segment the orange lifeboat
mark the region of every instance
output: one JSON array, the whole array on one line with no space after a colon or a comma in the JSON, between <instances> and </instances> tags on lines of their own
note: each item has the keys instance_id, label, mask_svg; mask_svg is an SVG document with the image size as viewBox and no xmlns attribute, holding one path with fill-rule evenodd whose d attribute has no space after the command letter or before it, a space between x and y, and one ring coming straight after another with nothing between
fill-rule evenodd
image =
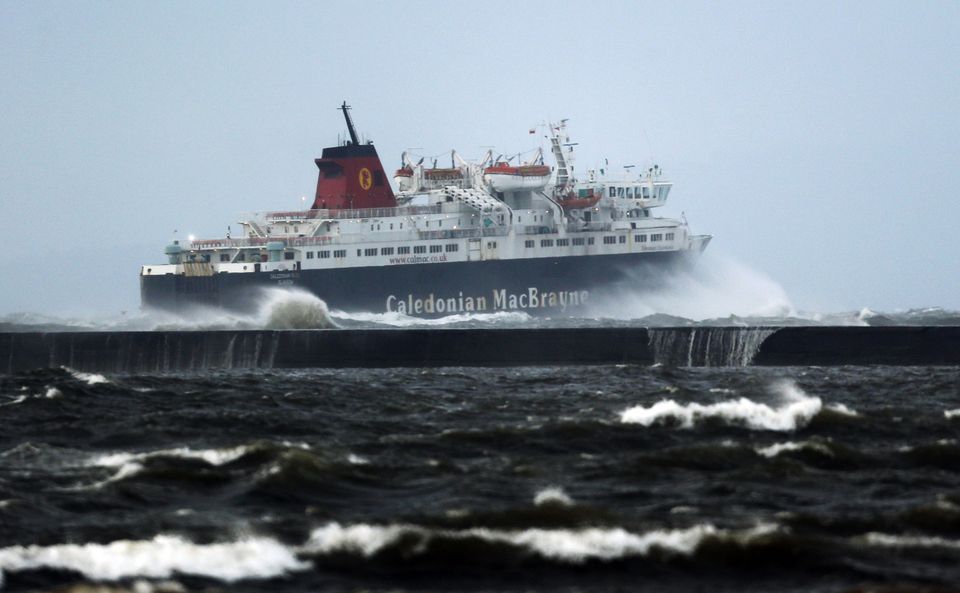
<instances>
[{"instance_id":1,"label":"orange lifeboat","mask_svg":"<svg viewBox=\"0 0 960 593\"><path fill-rule=\"evenodd\" d=\"M602 196L602 191L595 189L580 190L580 193L570 192L559 198L558 202L562 208L566 211L588 208L593 206L598 203Z\"/></svg>"},{"instance_id":2,"label":"orange lifeboat","mask_svg":"<svg viewBox=\"0 0 960 593\"><path fill-rule=\"evenodd\" d=\"M551 174L551 167L544 165L526 165L512 166L504 162L500 162L484 169L484 175L486 180L495 191L516 191L542 189L549 181Z\"/></svg>"}]
</instances>

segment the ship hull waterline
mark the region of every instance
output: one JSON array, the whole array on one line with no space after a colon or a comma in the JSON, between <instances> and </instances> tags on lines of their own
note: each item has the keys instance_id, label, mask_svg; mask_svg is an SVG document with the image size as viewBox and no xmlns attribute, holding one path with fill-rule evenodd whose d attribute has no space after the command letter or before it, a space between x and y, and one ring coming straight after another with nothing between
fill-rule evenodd
<instances>
[{"instance_id":1,"label":"ship hull waterline","mask_svg":"<svg viewBox=\"0 0 960 593\"><path fill-rule=\"evenodd\" d=\"M183 311L198 307L212 307L240 311L255 311L263 301L264 289L276 288L306 290L323 300L332 311L381 313L394 312L419 317L440 317L453 314L519 311L536 316L578 316L619 290L656 288L672 275L691 269L699 254L686 250L622 254L514 259L321 269L302 269L241 273L219 273L208 276L191 276L175 274L141 276L141 300L143 308Z\"/></svg>"}]
</instances>

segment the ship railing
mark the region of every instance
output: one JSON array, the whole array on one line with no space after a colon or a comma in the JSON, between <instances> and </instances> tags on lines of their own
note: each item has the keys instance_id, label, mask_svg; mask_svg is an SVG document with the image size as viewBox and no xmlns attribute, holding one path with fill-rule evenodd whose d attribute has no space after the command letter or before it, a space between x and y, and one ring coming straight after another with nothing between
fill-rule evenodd
<instances>
[{"instance_id":1,"label":"ship railing","mask_svg":"<svg viewBox=\"0 0 960 593\"><path fill-rule=\"evenodd\" d=\"M449 230L425 231L418 231L418 239L423 240L455 239L458 238L474 238L496 236L505 236L509 233L509 229L504 227L492 227L490 228L476 228Z\"/></svg>"},{"instance_id":2,"label":"ship railing","mask_svg":"<svg viewBox=\"0 0 960 593\"><path fill-rule=\"evenodd\" d=\"M425 206L409 206L374 208L358 209L314 209L303 211L285 211L250 213L246 213L241 216L245 220L261 220L268 223L285 222L298 222L318 220L367 219L442 213L442 204Z\"/></svg>"},{"instance_id":3,"label":"ship railing","mask_svg":"<svg viewBox=\"0 0 960 593\"><path fill-rule=\"evenodd\" d=\"M571 222L566 224L566 232L599 232L610 231L612 227L612 224L608 222Z\"/></svg>"},{"instance_id":4,"label":"ship railing","mask_svg":"<svg viewBox=\"0 0 960 593\"><path fill-rule=\"evenodd\" d=\"M278 242L290 247L321 245L329 244L333 242L333 237L327 236L320 236L316 237L280 237L258 238L195 240L190 243L191 249L237 249L255 247L265 247L267 243Z\"/></svg>"}]
</instances>

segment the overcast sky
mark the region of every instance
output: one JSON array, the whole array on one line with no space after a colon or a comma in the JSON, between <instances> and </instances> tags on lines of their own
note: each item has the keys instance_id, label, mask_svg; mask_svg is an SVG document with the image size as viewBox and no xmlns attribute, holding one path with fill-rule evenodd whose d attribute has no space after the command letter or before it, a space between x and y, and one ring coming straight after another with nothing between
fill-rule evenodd
<instances>
[{"instance_id":1,"label":"overcast sky","mask_svg":"<svg viewBox=\"0 0 960 593\"><path fill-rule=\"evenodd\" d=\"M133 311L139 305L138 265L159 262L174 230L203 237L221 237L241 212L297 208L316 188L315 158L345 130L336 105L347 99L360 132L374 140L388 170L395 168L405 147L430 156L454 149L475 158L491 145L506 153L536 146L527 129L545 119L567 117L582 168L609 159L611 166L660 164L675 184L665 215L686 214L694 232L715 235L710 247L778 281L797 308L824 311L940 306L960 310L960 1L882 2L482 2L33 2L0 0L0 200L5 243L0 260L0 314L22 311L60 313Z\"/></svg>"}]
</instances>

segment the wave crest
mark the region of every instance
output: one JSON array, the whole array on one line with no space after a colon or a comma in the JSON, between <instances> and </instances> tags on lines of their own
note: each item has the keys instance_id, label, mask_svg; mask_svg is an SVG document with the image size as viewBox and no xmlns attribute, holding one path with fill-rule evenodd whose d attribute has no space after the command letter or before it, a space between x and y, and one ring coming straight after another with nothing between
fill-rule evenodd
<instances>
[{"instance_id":1,"label":"wave crest","mask_svg":"<svg viewBox=\"0 0 960 593\"><path fill-rule=\"evenodd\" d=\"M670 399L664 399L648 407L640 405L625 410L621 415L621 422L648 426L673 422L684 428L691 428L698 423L710 419L718 419L730 424L739 425L758 430L791 431L804 427L824 408L820 398L808 396L791 381L785 381L774 385L774 391L779 393L783 403L776 408L764 403L755 402L745 397L709 404L692 403L682 404Z\"/></svg>"}]
</instances>

